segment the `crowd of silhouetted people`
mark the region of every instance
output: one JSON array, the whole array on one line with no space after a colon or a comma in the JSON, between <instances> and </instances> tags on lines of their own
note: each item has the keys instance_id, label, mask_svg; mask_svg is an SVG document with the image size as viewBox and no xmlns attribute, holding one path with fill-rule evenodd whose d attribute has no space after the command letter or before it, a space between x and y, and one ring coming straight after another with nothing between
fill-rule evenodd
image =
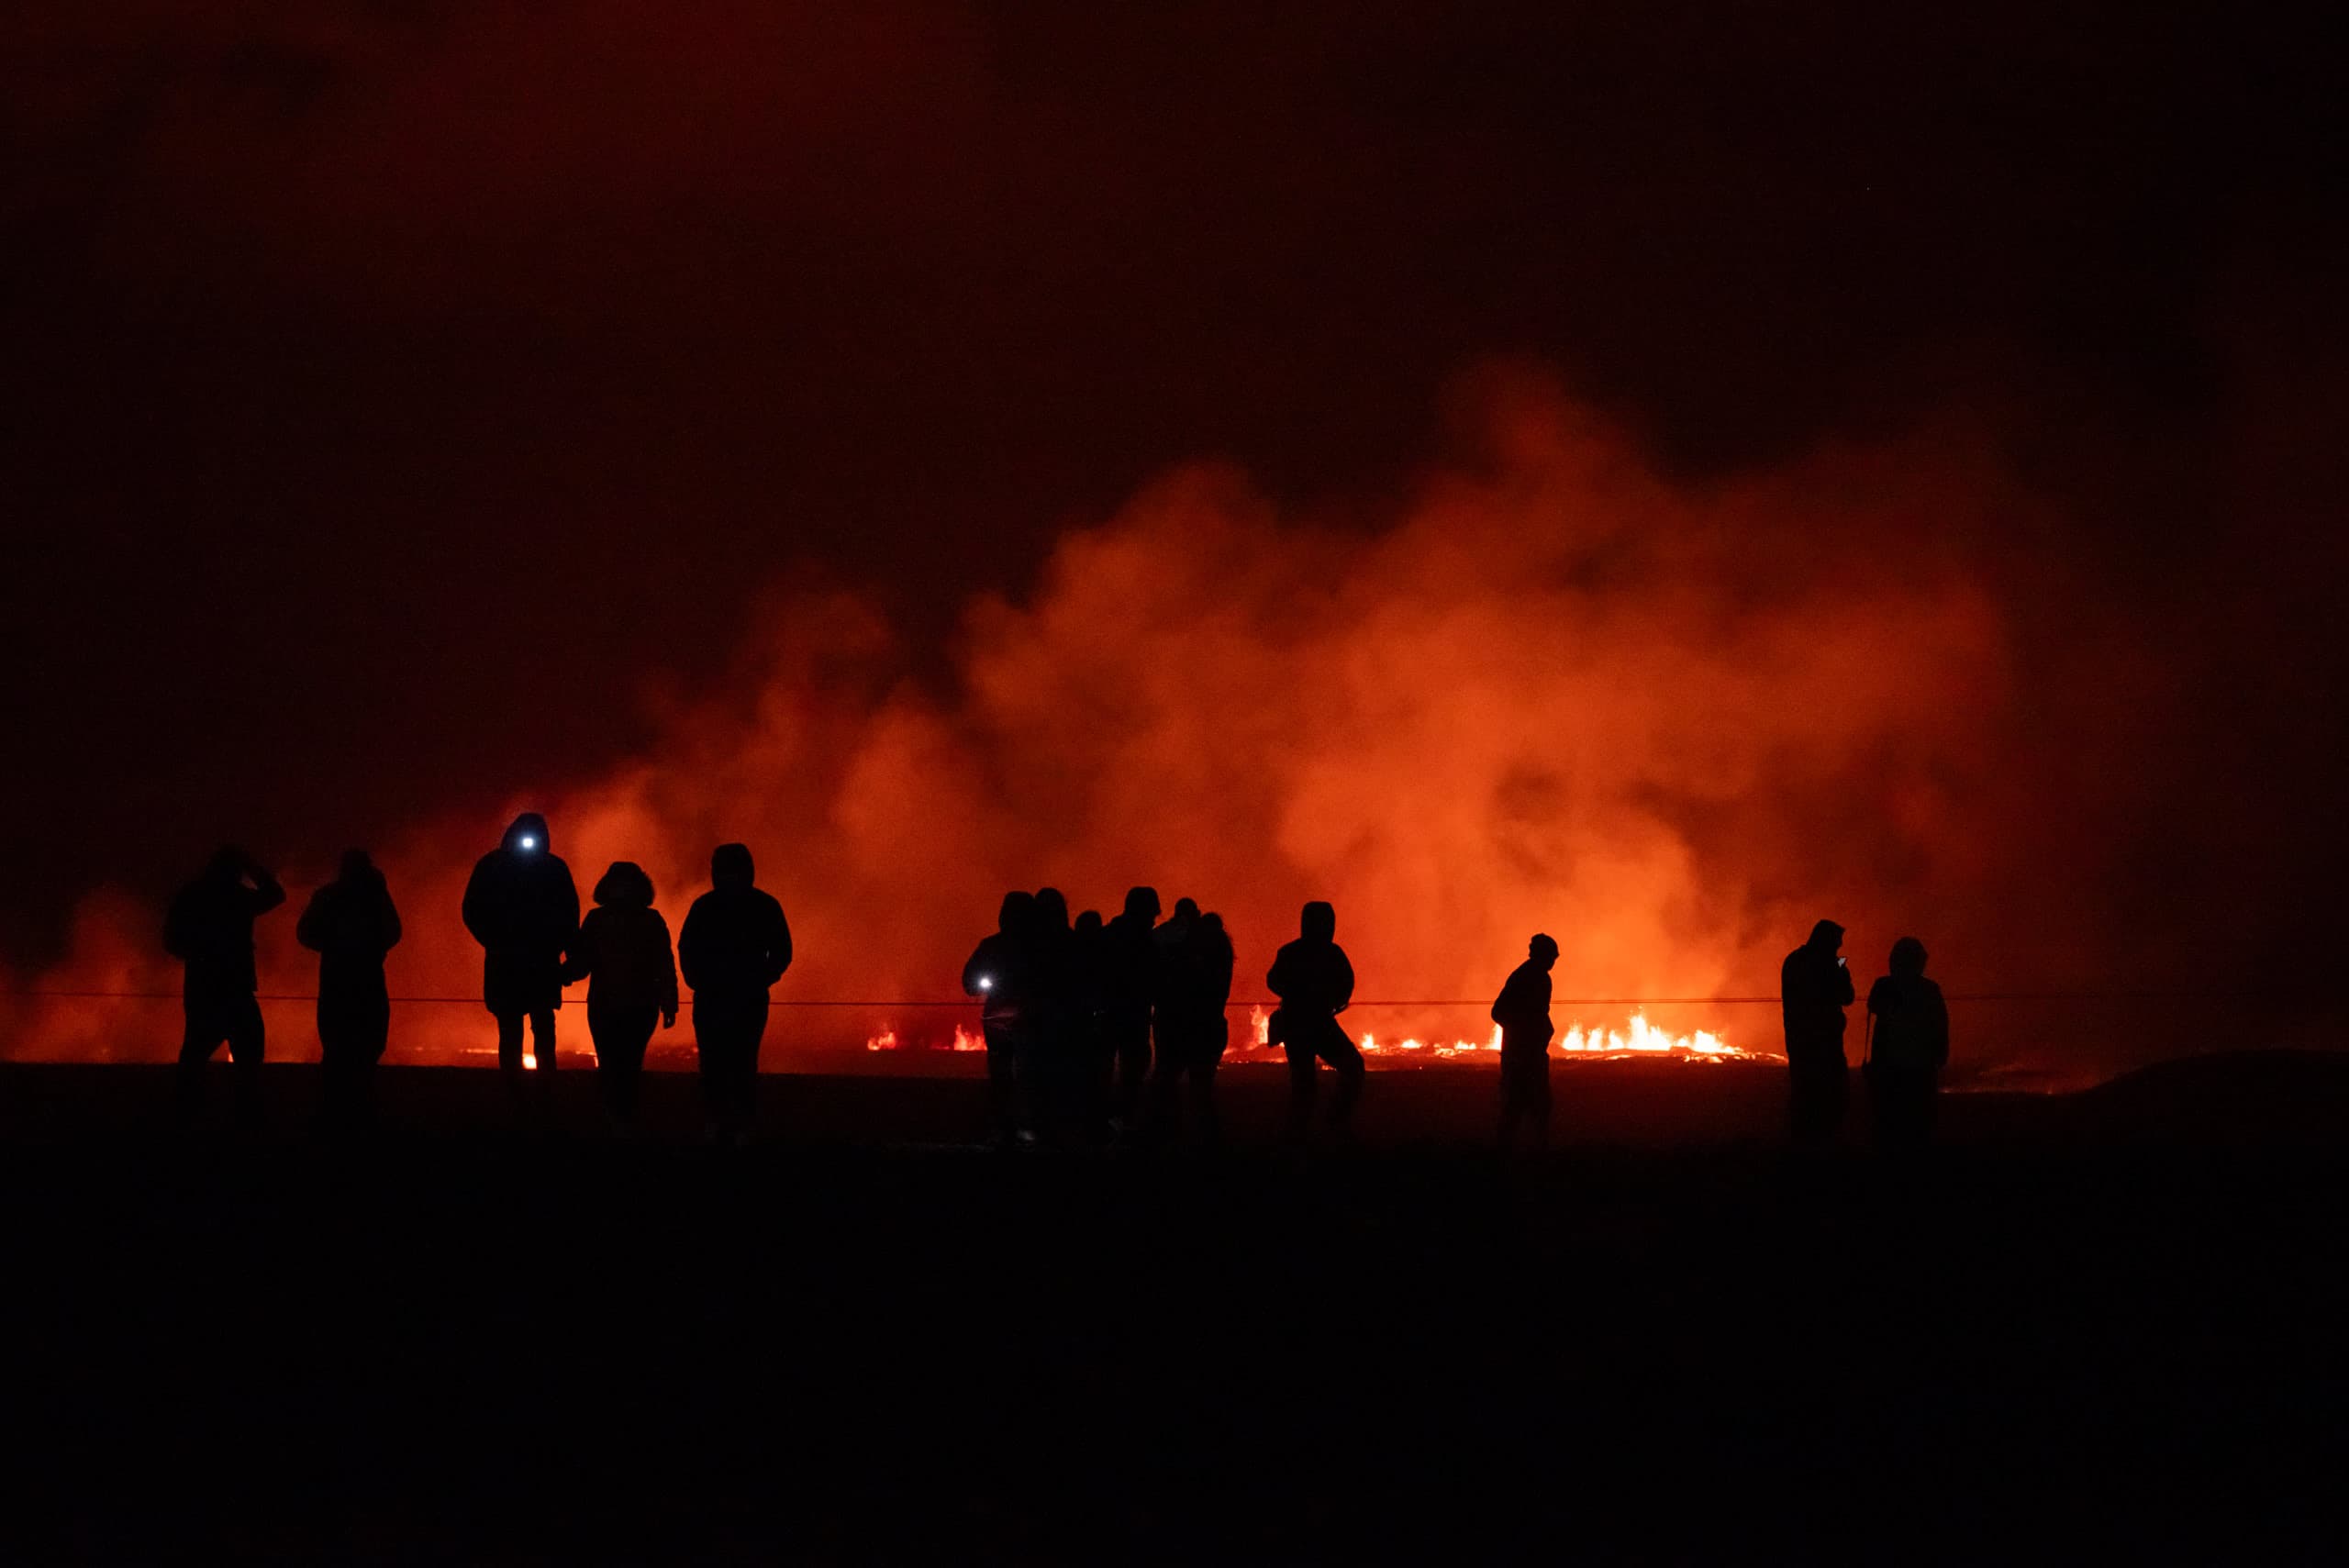
<instances>
[{"instance_id":1,"label":"crowd of silhouetted people","mask_svg":"<svg viewBox=\"0 0 2349 1568\"><path fill-rule=\"evenodd\" d=\"M711 852L711 888L696 899L674 941L649 875L633 861L614 862L598 880L584 919L570 868L553 851L544 818L524 813L472 870L461 917L484 953L483 1000L495 1023L499 1069L518 1103L544 1099L556 1067L555 1018L566 984L587 981L586 1012L605 1112L618 1129L634 1128L645 1055L656 1029L674 1028L686 990L711 1136L734 1144L748 1140L772 989L793 962L792 935L780 903L757 886L751 851L737 842ZM963 970L963 988L979 1002L993 1137L1007 1147L1220 1141L1215 1076L1227 1050L1235 951L1221 917L1184 896L1164 919L1156 890L1135 886L1116 916L1072 912L1058 889L1009 893ZM265 1040L254 959L253 921L285 901L282 884L248 852L225 846L169 904L164 945L184 964L184 1033L177 1072L183 1106L199 1098L206 1064L227 1044L243 1114L255 1115ZM387 1047L391 1006L383 967L403 928L384 876L363 851L351 850L301 914L296 940L319 955L317 1019L326 1119L347 1129L370 1120L373 1073ZM1276 1000L1265 1040L1286 1055L1290 1084L1286 1135L1299 1144L1316 1133L1344 1142L1364 1083L1364 1057L1341 1023L1356 982L1329 902L1305 904L1298 936L1279 948L1265 981ZM1929 1141L1950 1038L1946 1004L1917 938L1901 938L1868 995L1862 1074L1879 1142L1911 1149ZM1838 923L1822 919L1781 966L1791 1135L1802 1146L1833 1140L1848 1107L1847 1012L1856 998ZM1490 1008L1500 1033L1498 1143L1505 1149L1546 1147L1551 1122L1552 974L1561 950L1550 935L1535 934Z\"/></svg>"}]
</instances>

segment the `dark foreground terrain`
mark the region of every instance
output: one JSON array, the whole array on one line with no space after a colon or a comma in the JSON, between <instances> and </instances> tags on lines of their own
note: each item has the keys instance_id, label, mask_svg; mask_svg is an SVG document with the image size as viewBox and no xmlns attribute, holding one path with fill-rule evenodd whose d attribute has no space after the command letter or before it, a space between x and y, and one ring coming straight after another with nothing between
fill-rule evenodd
<instances>
[{"instance_id":1,"label":"dark foreground terrain","mask_svg":"<svg viewBox=\"0 0 2349 1568\"><path fill-rule=\"evenodd\" d=\"M1790 1161L1775 1140L1776 1073L1669 1063L1561 1069L1563 1151L1507 1165L1481 1150L1492 1079L1468 1071L1375 1075L1362 1149L1296 1162L1272 1146L1279 1077L1231 1074L1235 1147L1225 1157L1002 1157L961 1145L980 1116L971 1080L769 1078L770 1140L743 1154L696 1146L690 1079L654 1080L653 1138L618 1145L596 1136L587 1073L567 1077L553 1131L513 1131L488 1073L392 1073L384 1136L363 1149L328 1145L307 1129L308 1069L272 1069L273 1132L164 1137L167 1078L143 1069L0 1069L1 1560L375 1562L1262 1560L1482 1562L1503 1557L2337 1560L2343 1543L2343 1062L2273 1057L2179 1064L2068 1099L1965 1097L1929 1164L1888 1170L1857 1143L1821 1161Z\"/></svg>"}]
</instances>

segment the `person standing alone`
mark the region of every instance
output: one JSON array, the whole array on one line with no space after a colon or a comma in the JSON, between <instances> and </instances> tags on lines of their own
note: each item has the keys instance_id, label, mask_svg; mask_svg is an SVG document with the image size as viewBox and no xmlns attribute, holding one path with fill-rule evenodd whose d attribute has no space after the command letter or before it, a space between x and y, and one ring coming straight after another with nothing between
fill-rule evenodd
<instances>
[{"instance_id":1,"label":"person standing alone","mask_svg":"<svg viewBox=\"0 0 2349 1568\"><path fill-rule=\"evenodd\" d=\"M1552 1111L1551 1062L1547 1051L1554 1031L1549 1015L1552 990L1551 972L1560 953L1555 940L1544 933L1531 938L1528 958L1512 972L1491 1009L1491 1018L1501 1029L1499 1146L1505 1152L1512 1147L1520 1122L1531 1122L1532 1149L1537 1152L1546 1147Z\"/></svg>"}]
</instances>

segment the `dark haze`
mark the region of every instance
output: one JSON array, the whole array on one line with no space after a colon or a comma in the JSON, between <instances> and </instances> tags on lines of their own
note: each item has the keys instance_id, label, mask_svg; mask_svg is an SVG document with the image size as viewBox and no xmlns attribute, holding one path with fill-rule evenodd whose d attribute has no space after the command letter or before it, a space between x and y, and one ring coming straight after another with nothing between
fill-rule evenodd
<instances>
[{"instance_id":1,"label":"dark haze","mask_svg":"<svg viewBox=\"0 0 2349 1568\"><path fill-rule=\"evenodd\" d=\"M1468 994L1537 927L1594 979L1740 986L1822 913L1845 918L1871 967L1897 929L1925 936L1952 990L2085 984L2245 989L2231 1044L2283 1037L2330 1016L2348 866L2331 755L2342 726L2343 118L2332 40L2286 10L2002 5L1926 17L1876 6L20 6L0 56L0 457L12 545L0 589L8 769L0 949L25 975L67 958L77 900L137 912L229 838L310 886L346 842L377 844L412 930L393 963L429 962L452 916L417 882L482 851L517 806L609 797L639 759L773 730L775 694L818 691L840 715L808 728L869 758L875 726L934 720L974 828L1067 822L1075 845L971 844L928 928L807 929L808 978L939 995L978 934L1003 887L1056 878L1086 903L1148 877L1229 909L1245 973L1346 857L1416 850L1284 837L1294 756L1262 747L1203 780L1235 793L1230 845L1197 877L1162 843L1116 867L1086 781L1098 755L1008 713L1004 679L1131 688L1144 668L1120 608L1153 595L1216 679L1153 699L1151 717L1311 711L1255 653L1304 582L1334 595L1299 635L1323 672L1459 612L1457 685L1539 697L1553 673L1475 651L1539 645L1503 592L1639 642L1648 656L1567 660L1554 713L1488 695L1497 745L1447 783L1445 756L1317 732L1305 744L1365 797L1472 801L1454 838L1525 872L1462 948L1368 909L1357 962ZM679 908L710 842L749 839L785 903L893 897L873 869L822 865L856 761L782 751L773 766L811 775L807 809L679 807L675 844L607 843L556 817L592 863L634 855ZM1363 895L1435 885L1478 904L1487 864L1441 857ZM1657 891L1626 925L1549 887ZM1120 594L1106 560L1129 548L1183 583ZM1703 686L1776 648L1776 684ZM1694 672L1709 726L1645 723L1683 702ZM1427 566L1446 537L1479 552L1453 579ZM1608 844L1642 865L1611 878L1586 868ZM1187 780L1173 818L1213 824ZM1427 648L1394 684L1436 679ZM1238 591L1219 643L1202 617Z\"/></svg>"}]
</instances>

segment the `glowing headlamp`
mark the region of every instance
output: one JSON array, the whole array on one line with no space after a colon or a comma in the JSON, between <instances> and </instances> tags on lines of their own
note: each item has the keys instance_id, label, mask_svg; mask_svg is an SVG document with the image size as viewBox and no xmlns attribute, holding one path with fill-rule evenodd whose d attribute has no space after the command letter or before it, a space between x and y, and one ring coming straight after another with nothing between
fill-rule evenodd
<instances>
[{"instance_id":1,"label":"glowing headlamp","mask_svg":"<svg viewBox=\"0 0 2349 1568\"><path fill-rule=\"evenodd\" d=\"M518 839L518 843L519 848L526 850L536 849L538 841L534 836L525 835Z\"/></svg>"},{"instance_id":2,"label":"glowing headlamp","mask_svg":"<svg viewBox=\"0 0 2349 1568\"><path fill-rule=\"evenodd\" d=\"M983 976L978 979L977 984L979 989L984 992L992 990L995 983L992 976Z\"/></svg>"}]
</instances>

